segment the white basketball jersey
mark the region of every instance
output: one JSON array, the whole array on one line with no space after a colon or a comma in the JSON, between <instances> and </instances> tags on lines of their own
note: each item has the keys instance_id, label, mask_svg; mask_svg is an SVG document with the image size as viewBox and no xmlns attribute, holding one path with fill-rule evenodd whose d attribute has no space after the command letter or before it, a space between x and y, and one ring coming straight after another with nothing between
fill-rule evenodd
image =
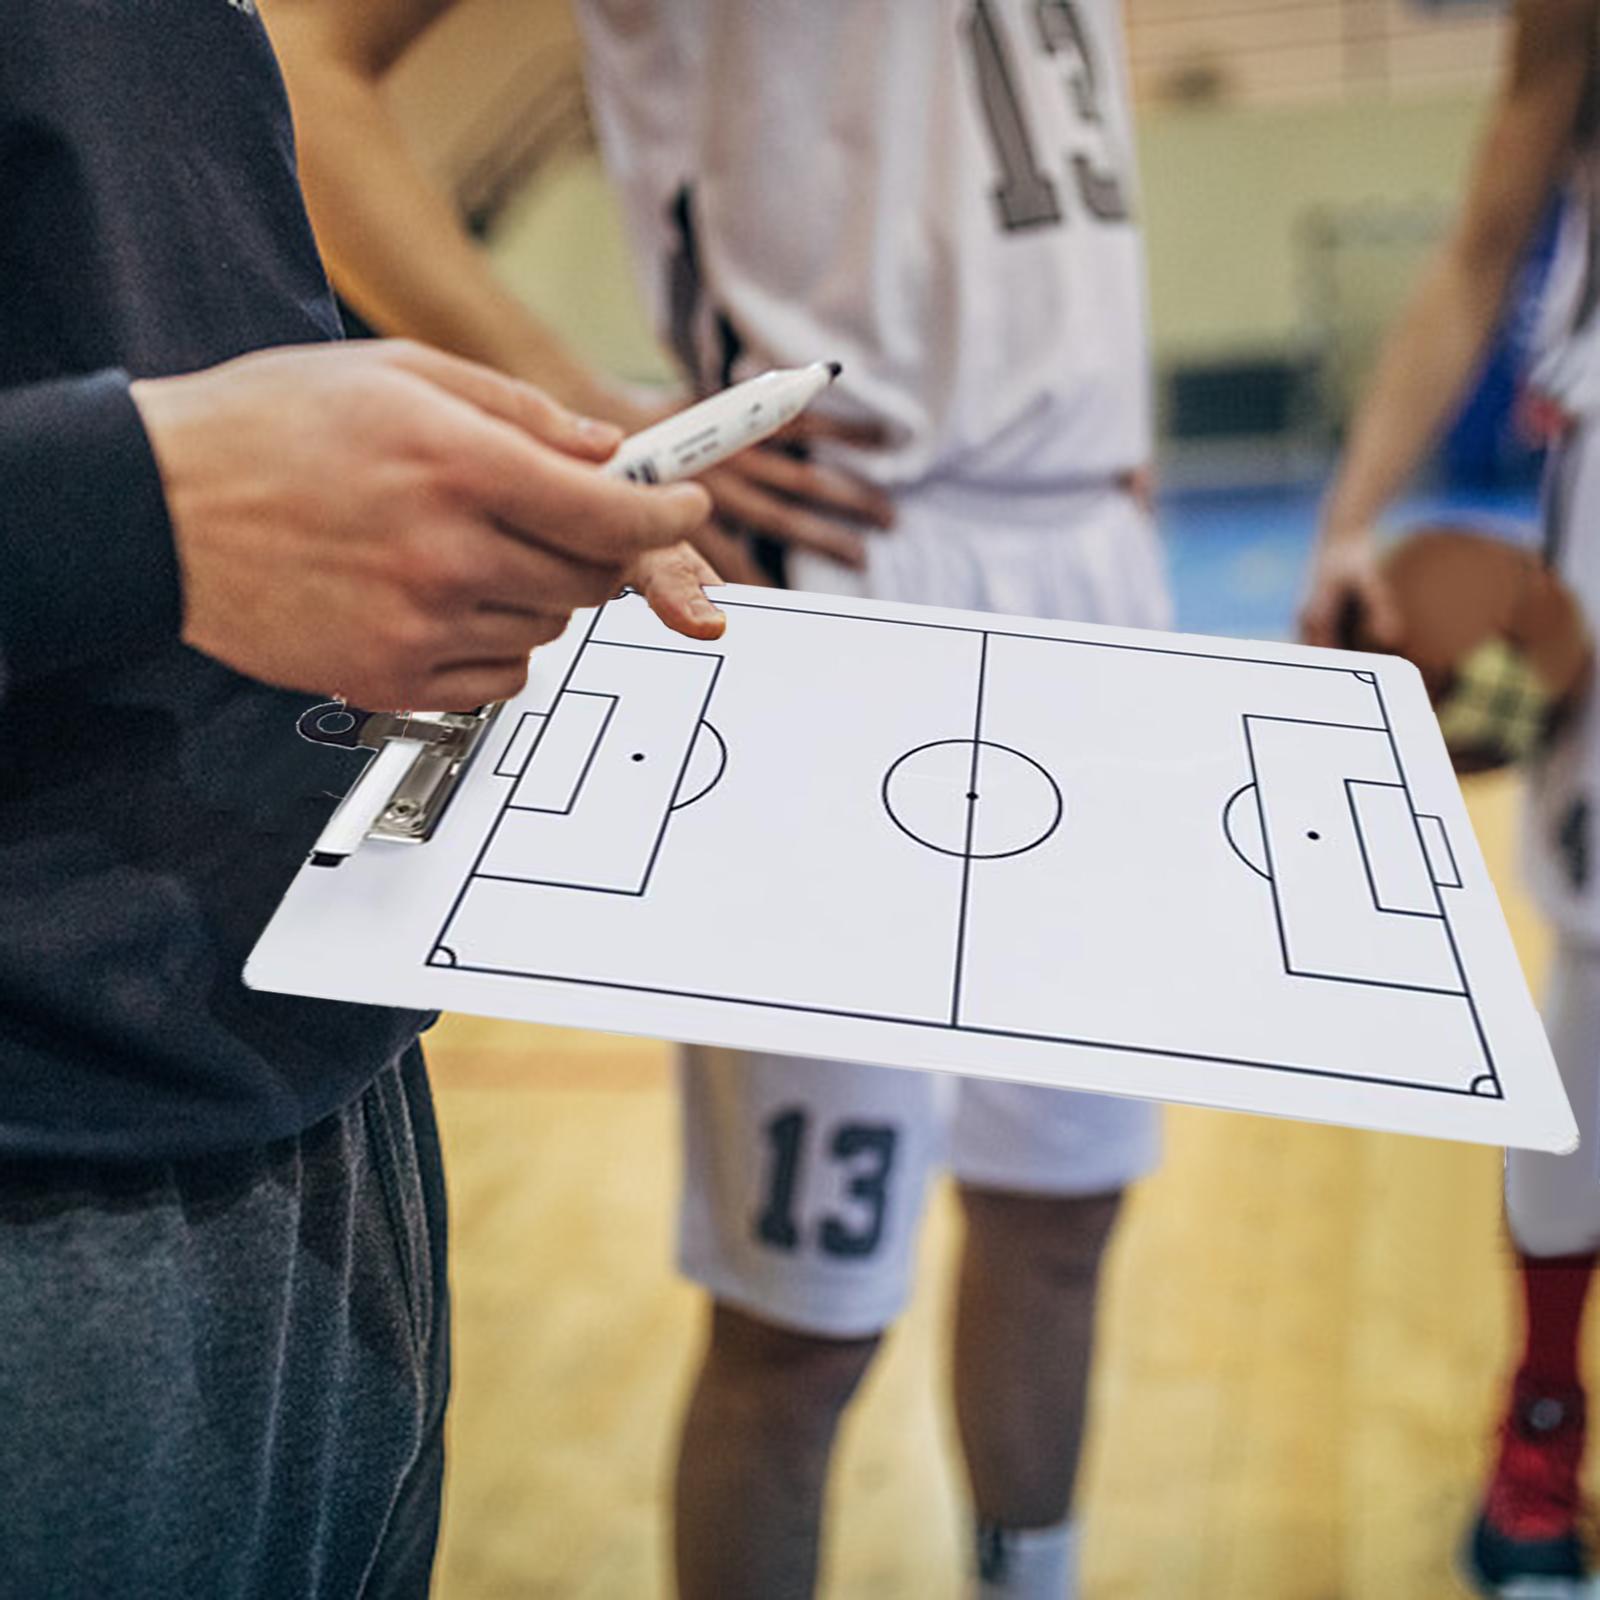
<instances>
[{"instance_id":1,"label":"white basketball jersey","mask_svg":"<svg viewBox=\"0 0 1600 1600\"><path fill-rule=\"evenodd\" d=\"M1595 136L1593 88L1573 156L1560 235L1541 310L1530 387L1548 398L1567 419L1567 430L1551 452L1546 473L1543 512L1544 552L1581 603L1592 631L1600 631L1600 422L1600 141ZM1531 768L1523 825L1523 863L1535 901L1565 939L1593 946L1600 943L1600 860L1595 829L1600 793L1600 698L1593 689L1574 723Z\"/></svg>"},{"instance_id":2,"label":"white basketball jersey","mask_svg":"<svg viewBox=\"0 0 1600 1600\"><path fill-rule=\"evenodd\" d=\"M1134 222L1133 142L1118 0L580 0L591 91L605 154L624 201L647 289L663 332L698 384L709 389L769 367L836 358L845 365L836 408L890 425L894 448L851 463L891 488L941 477L979 486L1048 488L1116 473L1146 461L1150 448L1147 334L1142 250Z\"/></svg>"},{"instance_id":3,"label":"white basketball jersey","mask_svg":"<svg viewBox=\"0 0 1600 1600\"><path fill-rule=\"evenodd\" d=\"M1546 552L1581 591L1593 617L1600 597L1600 543L1593 536L1595 506L1574 507L1569 468L1577 447L1600 419L1600 129L1596 128L1597 82L1591 81L1566 177L1559 234L1537 314L1528 386L1568 419L1568 434L1552 453L1545 504Z\"/></svg>"}]
</instances>

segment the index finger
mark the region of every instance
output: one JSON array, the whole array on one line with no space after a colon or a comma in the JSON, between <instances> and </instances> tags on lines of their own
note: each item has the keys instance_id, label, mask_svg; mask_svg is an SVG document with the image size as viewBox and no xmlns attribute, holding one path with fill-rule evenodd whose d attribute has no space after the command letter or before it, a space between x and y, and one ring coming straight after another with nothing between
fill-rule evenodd
<instances>
[{"instance_id":1,"label":"index finger","mask_svg":"<svg viewBox=\"0 0 1600 1600\"><path fill-rule=\"evenodd\" d=\"M609 423L574 413L542 390L483 365L415 341L399 340L385 342L376 348L383 359L561 451L587 460L604 461L615 449L622 437L621 430Z\"/></svg>"},{"instance_id":2,"label":"index finger","mask_svg":"<svg viewBox=\"0 0 1600 1600\"><path fill-rule=\"evenodd\" d=\"M626 567L645 551L686 541L709 517L712 504L705 490L692 482L653 487L610 476L548 448L509 425L456 404L448 439L451 474L459 493L476 509L490 515L512 536L588 563Z\"/></svg>"}]
</instances>

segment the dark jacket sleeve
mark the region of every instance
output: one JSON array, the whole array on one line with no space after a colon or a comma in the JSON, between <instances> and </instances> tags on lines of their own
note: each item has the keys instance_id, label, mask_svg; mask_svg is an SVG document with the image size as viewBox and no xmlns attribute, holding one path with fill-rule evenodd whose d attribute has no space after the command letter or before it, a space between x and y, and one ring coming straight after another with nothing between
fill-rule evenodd
<instances>
[{"instance_id":1,"label":"dark jacket sleeve","mask_svg":"<svg viewBox=\"0 0 1600 1600\"><path fill-rule=\"evenodd\" d=\"M75 667L128 661L178 637L181 625L180 575L159 471L124 372L106 371L88 376L0 390L0 701L30 678Z\"/></svg>"}]
</instances>

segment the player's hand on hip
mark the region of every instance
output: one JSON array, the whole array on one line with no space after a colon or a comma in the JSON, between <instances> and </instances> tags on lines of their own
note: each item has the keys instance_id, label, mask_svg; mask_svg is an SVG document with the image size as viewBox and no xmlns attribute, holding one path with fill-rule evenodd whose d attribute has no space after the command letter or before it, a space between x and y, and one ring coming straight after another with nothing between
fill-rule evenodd
<instances>
[{"instance_id":1,"label":"player's hand on hip","mask_svg":"<svg viewBox=\"0 0 1600 1600\"><path fill-rule=\"evenodd\" d=\"M1400 611L1380 566L1375 538L1368 529L1352 531L1326 531L1321 535L1314 556L1311 578L1299 618L1301 638L1307 643L1326 646L1349 646L1352 633L1358 626L1361 643L1385 649L1397 648L1401 641L1402 623Z\"/></svg>"},{"instance_id":2,"label":"player's hand on hip","mask_svg":"<svg viewBox=\"0 0 1600 1600\"><path fill-rule=\"evenodd\" d=\"M707 520L709 499L693 484L654 488L605 477L594 468L619 442L617 429L573 416L538 391L473 364L405 342L296 348L258 353L190 376L138 382L132 388L161 471L183 580L185 641L250 676L300 691L340 694L369 707L466 708L516 693L526 679L528 652L560 635L573 610L608 599L645 553L679 544Z\"/></svg>"},{"instance_id":3,"label":"player's hand on hip","mask_svg":"<svg viewBox=\"0 0 1600 1600\"><path fill-rule=\"evenodd\" d=\"M714 502L714 519L693 541L727 582L764 583L768 581L749 552L744 536L765 537L787 547L813 551L857 569L866 561L865 537L895 525L893 500L874 484L845 469L809 459L813 447L820 444L864 451L881 450L889 441L882 424L852 421L805 411L773 436L699 476ZM679 406L646 407L618 402L606 411L631 433L671 415Z\"/></svg>"},{"instance_id":4,"label":"player's hand on hip","mask_svg":"<svg viewBox=\"0 0 1600 1600\"><path fill-rule=\"evenodd\" d=\"M1122 477L1122 487L1138 508L1145 516L1154 519L1158 513L1159 484L1156 469L1153 463L1145 463L1128 471Z\"/></svg>"},{"instance_id":5,"label":"player's hand on hip","mask_svg":"<svg viewBox=\"0 0 1600 1600\"><path fill-rule=\"evenodd\" d=\"M793 548L811 551L857 569L866 564L866 540L872 531L892 528L895 518L893 503L882 490L845 470L797 456L785 448L780 440L754 447L707 472L702 479L713 500L719 520Z\"/></svg>"}]
</instances>

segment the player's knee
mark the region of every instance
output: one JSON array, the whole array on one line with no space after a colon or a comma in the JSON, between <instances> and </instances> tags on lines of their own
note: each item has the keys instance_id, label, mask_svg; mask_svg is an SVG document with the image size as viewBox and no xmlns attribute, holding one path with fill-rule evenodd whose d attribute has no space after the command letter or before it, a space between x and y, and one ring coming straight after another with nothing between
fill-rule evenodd
<instances>
[{"instance_id":1,"label":"player's knee","mask_svg":"<svg viewBox=\"0 0 1600 1600\"><path fill-rule=\"evenodd\" d=\"M1565 1156L1512 1149L1507 1158L1504 1195L1506 1224L1513 1244L1524 1254L1536 1258L1588 1253L1600 1246L1600 1182L1595 1179L1592 1153L1586 1148Z\"/></svg>"},{"instance_id":2,"label":"player's knee","mask_svg":"<svg viewBox=\"0 0 1600 1600\"><path fill-rule=\"evenodd\" d=\"M1069 1287L1093 1284L1124 1198L1121 1191L1082 1196L1047 1196L963 1187L962 1200L972 1243L990 1258L1005 1262L1008 1268Z\"/></svg>"},{"instance_id":3,"label":"player's knee","mask_svg":"<svg viewBox=\"0 0 1600 1600\"><path fill-rule=\"evenodd\" d=\"M850 1400L880 1346L881 1334L858 1338L834 1338L782 1327L720 1302L714 1306L706 1362L707 1375L729 1399L742 1403L780 1425L795 1426L836 1417Z\"/></svg>"},{"instance_id":4,"label":"player's knee","mask_svg":"<svg viewBox=\"0 0 1600 1600\"><path fill-rule=\"evenodd\" d=\"M1600 1217L1592 1211L1574 1212L1539 1204L1526 1197L1512 1193L1507 1195L1506 1218L1509 1232L1516 1248L1524 1255L1535 1258L1560 1257L1588 1253L1600 1248Z\"/></svg>"}]
</instances>

